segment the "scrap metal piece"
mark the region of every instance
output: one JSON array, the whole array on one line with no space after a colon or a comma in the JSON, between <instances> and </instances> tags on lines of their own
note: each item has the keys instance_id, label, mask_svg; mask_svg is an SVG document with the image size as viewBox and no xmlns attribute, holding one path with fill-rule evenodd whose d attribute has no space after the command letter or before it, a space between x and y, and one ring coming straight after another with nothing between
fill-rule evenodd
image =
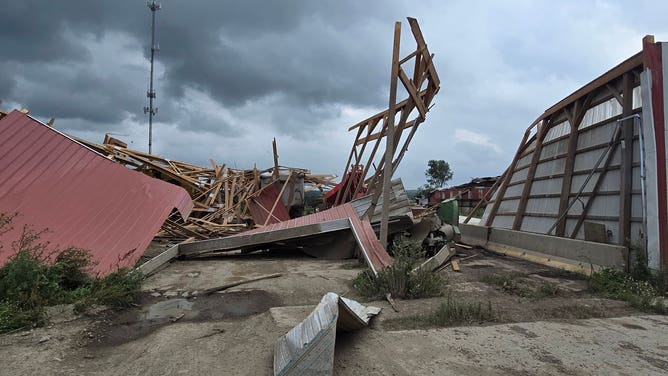
<instances>
[{"instance_id":1,"label":"scrap metal piece","mask_svg":"<svg viewBox=\"0 0 668 376\"><path fill-rule=\"evenodd\" d=\"M313 238L329 233L348 230L352 232L364 258L374 274L392 263L392 258L376 237L374 230L368 220L359 218L352 204L348 203L330 209L282 222L255 229L236 235L223 238L204 240L179 244L179 255L188 256L194 256L217 251L229 251L243 249L259 249L263 246L281 243L299 243L308 238ZM351 256L346 252L342 252L340 258L346 258Z\"/></svg>"},{"instance_id":2,"label":"scrap metal piece","mask_svg":"<svg viewBox=\"0 0 668 376\"><path fill-rule=\"evenodd\" d=\"M134 265L175 207L185 219L189 216L193 203L184 189L125 168L52 128L19 111L13 111L0 120L0 213L19 214L12 220L13 229L3 235L3 243L8 246L20 237L24 225L33 231L49 230L40 234L39 242L49 242L51 246L61 248L74 247L90 250L95 266L91 272L104 275L117 269ZM0 252L0 266L12 257L11 251Z\"/></svg>"},{"instance_id":3,"label":"scrap metal piece","mask_svg":"<svg viewBox=\"0 0 668 376\"><path fill-rule=\"evenodd\" d=\"M358 330L367 326L371 318L380 312L380 308L365 306L353 300L342 297L330 291L322 299L318 305L308 317L283 336L279 338L276 344L274 354L274 375L331 375L333 371L334 352L336 335L336 330L349 331Z\"/></svg>"}]
</instances>

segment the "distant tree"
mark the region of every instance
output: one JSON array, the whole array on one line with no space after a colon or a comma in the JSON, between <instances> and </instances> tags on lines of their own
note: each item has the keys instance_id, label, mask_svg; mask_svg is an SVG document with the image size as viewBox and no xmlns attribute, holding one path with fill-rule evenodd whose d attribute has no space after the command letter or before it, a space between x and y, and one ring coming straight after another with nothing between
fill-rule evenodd
<instances>
[{"instance_id":1,"label":"distant tree","mask_svg":"<svg viewBox=\"0 0 668 376\"><path fill-rule=\"evenodd\" d=\"M448 163L443 160L428 160L428 168L425 173L426 179L429 186L435 189L443 187L447 181L451 180L453 174Z\"/></svg>"}]
</instances>

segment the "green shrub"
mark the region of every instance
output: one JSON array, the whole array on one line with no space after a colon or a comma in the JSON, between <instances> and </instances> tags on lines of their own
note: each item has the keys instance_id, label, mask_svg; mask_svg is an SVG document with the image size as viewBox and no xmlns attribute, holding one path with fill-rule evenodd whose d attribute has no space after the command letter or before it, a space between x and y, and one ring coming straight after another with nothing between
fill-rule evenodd
<instances>
[{"instance_id":1,"label":"green shrub","mask_svg":"<svg viewBox=\"0 0 668 376\"><path fill-rule=\"evenodd\" d=\"M34 232L25 226L19 239L11 244L15 252L6 264L0 268L0 333L42 325L46 322L45 307L52 305L74 303L79 313L92 305L103 305L115 308L129 307L139 299L142 278L140 274L124 270L119 270L100 279L91 278L90 273L93 266L90 253L86 250L71 248L63 250L51 249L48 243L39 242L41 232ZM13 217L0 214L0 235L4 234Z\"/></svg>"},{"instance_id":2,"label":"green shrub","mask_svg":"<svg viewBox=\"0 0 668 376\"><path fill-rule=\"evenodd\" d=\"M592 274L589 284L591 290L608 298L627 301L632 306L644 311L664 314L668 313L668 307L664 302L658 289L650 280L638 280L630 275L618 270L610 269L603 269Z\"/></svg>"},{"instance_id":3,"label":"green shrub","mask_svg":"<svg viewBox=\"0 0 668 376\"><path fill-rule=\"evenodd\" d=\"M426 271L413 271L424 259L424 251L420 243L409 241L394 242L392 249L394 256L394 261L391 265L379 271L376 278L370 269L363 270L353 281L353 286L359 294L368 298L382 298L389 292L394 298L413 299L442 295L444 280L439 274Z\"/></svg>"}]
</instances>

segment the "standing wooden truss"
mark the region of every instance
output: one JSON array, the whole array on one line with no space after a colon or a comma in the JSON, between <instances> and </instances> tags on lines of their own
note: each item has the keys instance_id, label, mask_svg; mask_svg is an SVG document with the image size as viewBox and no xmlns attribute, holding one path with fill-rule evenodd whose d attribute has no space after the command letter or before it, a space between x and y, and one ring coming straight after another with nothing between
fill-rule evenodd
<instances>
[{"instance_id":1,"label":"standing wooden truss","mask_svg":"<svg viewBox=\"0 0 668 376\"><path fill-rule=\"evenodd\" d=\"M374 193L374 199L367 215L372 216L381 193L381 189L386 169L390 178L396 170L419 126L424 121L433 99L440 89L440 81L433 62L434 55L430 53L416 19L407 18L417 46L415 50L403 58L399 59L399 40L401 23L397 22L395 28L391 82L390 103L389 108L349 128L349 131L356 131L356 138L346 163L343 177L349 170L351 175L360 170L363 184L353 184L354 179L342 179L343 186L337 193L334 205L340 205L357 196L365 188ZM396 104L397 81L401 81L409 97ZM405 69L406 66L412 66L412 72L409 77ZM385 169L387 163L385 157L389 157L391 168ZM380 147L384 138L390 147ZM391 134L391 140L385 139ZM417 114L412 115L415 109Z\"/></svg>"}]
</instances>

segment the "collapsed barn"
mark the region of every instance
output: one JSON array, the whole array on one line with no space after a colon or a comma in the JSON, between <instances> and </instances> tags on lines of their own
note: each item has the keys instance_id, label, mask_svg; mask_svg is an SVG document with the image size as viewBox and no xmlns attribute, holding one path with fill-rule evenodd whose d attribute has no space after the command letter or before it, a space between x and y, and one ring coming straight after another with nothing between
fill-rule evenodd
<instances>
[{"instance_id":1,"label":"collapsed barn","mask_svg":"<svg viewBox=\"0 0 668 376\"><path fill-rule=\"evenodd\" d=\"M665 87L663 73L668 61L668 48L665 43L656 43L651 35L643 39L642 50L545 111L527 129L511 163L497 184L488 202L480 227L464 226L463 234L472 241L506 252L521 254L526 250L577 261L583 266L592 265L626 268L639 257L655 270L668 262L668 213L666 169L667 152L666 148ZM565 239L579 239L587 242L569 242Z\"/></svg>"}]
</instances>

